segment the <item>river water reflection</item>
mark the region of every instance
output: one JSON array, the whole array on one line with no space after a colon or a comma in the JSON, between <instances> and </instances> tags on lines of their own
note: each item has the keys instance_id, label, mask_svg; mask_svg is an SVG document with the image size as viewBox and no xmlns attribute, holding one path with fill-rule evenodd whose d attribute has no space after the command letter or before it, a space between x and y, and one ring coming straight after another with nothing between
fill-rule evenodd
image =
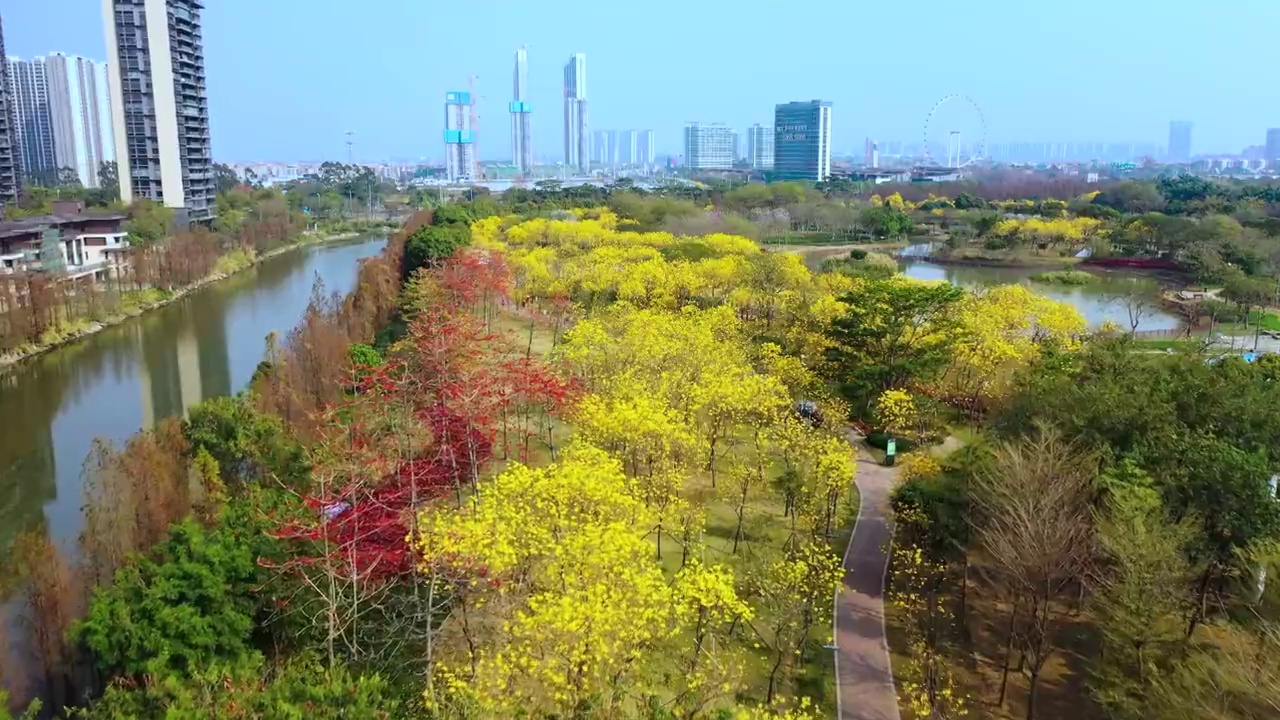
<instances>
[{"instance_id":1,"label":"river water reflection","mask_svg":"<svg viewBox=\"0 0 1280 720\"><path fill-rule=\"evenodd\" d=\"M347 293L354 285L359 259L379 253L385 241L382 237L299 249L270 259L227 280L200 289L184 299L30 361L0 377L0 557L5 557L14 535L43 521L62 547L70 549L82 526L81 468L95 437L119 443L159 418L180 414L200 399L237 392L247 384L263 355L265 337L272 332L287 333L303 315L317 276L329 292Z\"/></svg>"}]
</instances>

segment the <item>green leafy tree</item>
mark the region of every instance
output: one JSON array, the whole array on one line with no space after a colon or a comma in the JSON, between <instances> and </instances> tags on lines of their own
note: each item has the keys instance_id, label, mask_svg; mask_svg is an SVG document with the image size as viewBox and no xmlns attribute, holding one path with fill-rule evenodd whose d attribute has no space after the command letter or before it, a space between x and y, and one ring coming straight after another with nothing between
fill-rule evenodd
<instances>
[{"instance_id":1,"label":"green leafy tree","mask_svg":"<svg viewBox=\"0 0 1280 720\"><path fill-rule=\"evenodd\" d=\"M182 428L194 454L202 450L209 453L217 463L222 479L229 483L248 482L268 475L291 486L306 479L309 468L304 450L292 437L278 417L257 411L244 394L230 397L210 398L192 407Z\"/></svg>"},{"instance_id":2,"label":"green leafy tree","mask_svg":"<svg viewBox=\"0 0 1280 720\"><path fill-rule=\"evenodd\" d=\"M128 209L128 219L126 226L131 244L142 246L154 245L168 236L172 230L174 219L174 213L172 209L148 199L137 199Z\"/></svg>"},{"instance_id":3,"label":"green leafy tree","mask_svg":"<svg viewBox=\"0 0 1280 720\"><path fill-rule=\"evenodd\" d=\"M86 617L73 627L72 637L88 649L96 666L104 672L135 677L171 673L184 677L217 661L240 661L249 653L255 606L249 590L259 582L254 546L228 529L209 532L189 519L174 526L152 556L136 557L116 573L113 584L95 589Z\"/></svg>"},{"instance_id":4,"label":"green leafy tree","mask_svg":"<svg viewBox=\"0 0 1280 720\"><path fill-rule=\"evenodd\" d=\"M1152 183L1141 181L1125 181L1119 183L1103 192L1094 199L1095 204L1110 207L1124 213L1143 213L1160 210L1164 207L1165 201L1158 189Z\"/></svg>"},{"instance_id":5,"label":"green leafy tree","mask_svg":"<svg viewBox=\"0 0 1280 720\"><path fill-rule=\"evenodd\" d=\"M240 183L239 175L228 165L221 163L214 163L213 168L216 190L219 194L231 191Z\"/></svg>"},{"instance_id":6,"label":"green leafy tree","mask_svg":"<svg viewBox=\"0 0 1280 720\"><path fill-rule=\"evenodd\" d=\"M864 282L841 298L848 308L844 315L835 319L826 332L832 344L828 351L829 371L856 409L865 409L871 400L885 390L905 386L913 381L930 379L946 365L960 332L958 305L965 291L946 283L935 284L914 282L903 278Z\"/></svg>"},{"instance_id":7,"label":"green leafy tree","mask_svg":"<svg viewBox=\"0 0 1280 720\"><path fill-rule=\"evenodd\" d=\"M1101 582L1092 602L1102 630L1105 651L1094 671L1096 679L1091 688L1097 700L1121 717L1141 718L1149 700L1150 682L1181 636L1181 619L1190 602L1191 570L1183 550L1193 539L1194 529L1188 521L1178 524L1170 522L1153 479L1130 461L1126 461L1100 479L1107 495L1098 518L1098 539L1104 562Z\"/></svg>"},{"instance_id":8,"label":"green leafy tree","mask_svg":"<svg viewBox=\"0 0 1280 720\"><path fill-rule=\"evenodd\" d=\"M120 200L120 192L118 170L118 166L116 161L105 161L100 163L98 171L99 183L99 187L109 201Z\"/></svg>"},{"instance_id":9,"label":"green leafy tree","mask_svg":"<svg viewBox=\"0 0 1280 720\"><path fill-rule=\"evenodd\" d=\"M419 268L433 266L454 254L457 250L470 242L469 228L460 222L449 221L447 225L437 224L423 226L411 234L405 241L403 276L407 277ZM450 205L435 210L437 219ZM445 217L454 217L452 213Z\"/></svg>"},{"instance_id":10,"label":"green leafy tree","mask_svg":"<svg viewBox=\"0 0 1280 720\"><path fill-rule=\"evenodd\" d=\"M860 223L877 238L895 239L908 235L914 227L914 223L909 215L902 211L884 204L884 206L872 206L863 210L860 217Z\"/></svg>"}]
</instances>

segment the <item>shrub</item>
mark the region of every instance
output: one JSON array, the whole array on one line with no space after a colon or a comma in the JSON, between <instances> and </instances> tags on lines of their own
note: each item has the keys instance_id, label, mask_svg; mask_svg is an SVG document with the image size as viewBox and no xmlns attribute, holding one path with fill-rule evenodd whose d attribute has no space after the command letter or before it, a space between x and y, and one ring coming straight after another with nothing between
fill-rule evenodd
<instances>
[{"instance_id":1,"label":"shrub","mask_svg":"<svg viewBox=\"0 0 1280 720\"><path fill-rule=\"evenodd\" d=\"M146 673L173 672L184 676L215 661L238 661L248 654L255 609L249 590L259 581L254 549L246 539L238 537L229 529L210 532L189 519L172 527L168 539L158 546L153 557L135 557L117 573L111 586L96 588L86 617L72 628L72 638L90 650L96 667L107 673L140 677Z\"/></svg>"},{"instance_id":2,"label":"shrub","mask_svg":"<svg viewBox=\"0 0 1280 720\"><path fill-rule=\"evenodd\" d=\"M138 683L114 683L101 699L86 709L75 712L72 717L81 720L162 720L170 718L197 720L269 718L306 718L310 720L378 720L398 716L399 702L392 696L387 682L378 675L354 675L340 666L325 670L319 662L303 658L273 669L266 668L261 657L255 653L239 661L198 669L190 679L171 676L149 677Z\"/></svg>"}]
</instances>

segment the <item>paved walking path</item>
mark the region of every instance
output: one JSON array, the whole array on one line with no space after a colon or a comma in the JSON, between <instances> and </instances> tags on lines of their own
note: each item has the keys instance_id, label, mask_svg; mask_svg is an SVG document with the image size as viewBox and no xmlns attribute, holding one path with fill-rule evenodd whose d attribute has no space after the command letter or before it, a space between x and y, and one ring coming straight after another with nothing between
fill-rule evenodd
<instances>
[{"instance_id":1,"label":"paved walking path","mask_svg":"<svg viewBox=\"0 0 1280 720\"><path fill-rule=\"evenodd\" d=\"M883 598L883 586L892 531L887 522L889 493L894 473L893 469L882 466L860 449L856 481L860 495L860 507L855 529L844 556L843 565L846 571L843 586L835 601L837 695L839 720L896 720L900 717L885 633Z\"/></svg>"}]
</instances>

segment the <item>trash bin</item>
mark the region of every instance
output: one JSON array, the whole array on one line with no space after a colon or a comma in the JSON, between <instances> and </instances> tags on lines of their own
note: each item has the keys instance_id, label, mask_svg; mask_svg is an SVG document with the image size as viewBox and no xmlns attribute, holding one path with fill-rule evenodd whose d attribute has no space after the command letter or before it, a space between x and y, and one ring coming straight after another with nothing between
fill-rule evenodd
<instances>
[{"instance_id":1,"label":"trash bin","mask_svg":"<svg viewBox=\"0 0 1280 720\"><path fill-rule=\"evenodd\" d=\"M887 441L886 448L885 466L894 466L896 458L896 441L891 438Z\"/></svg>"}]
</instances>

